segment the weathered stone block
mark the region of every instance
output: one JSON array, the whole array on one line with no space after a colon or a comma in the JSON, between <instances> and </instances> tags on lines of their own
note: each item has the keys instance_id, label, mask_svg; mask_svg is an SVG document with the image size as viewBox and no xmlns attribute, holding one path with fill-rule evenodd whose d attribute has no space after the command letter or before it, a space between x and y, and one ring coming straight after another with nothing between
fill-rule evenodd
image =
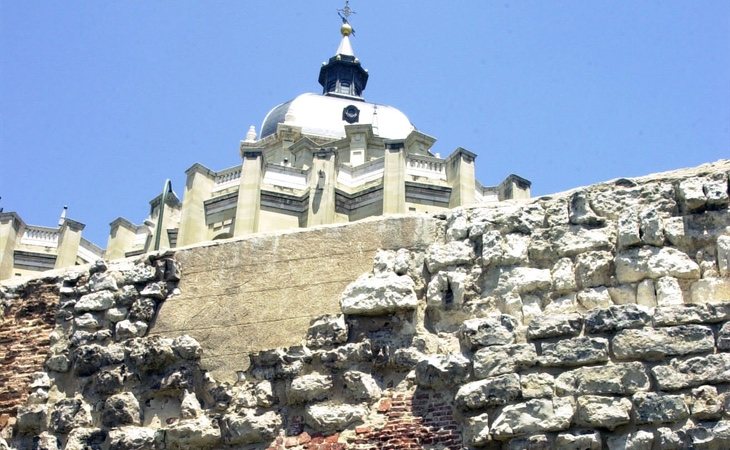
<instances>
[{"instance_id":1,"label":"weathered stone block","mask_svg":"<svg viewBox=\"0 0 730 450\"><path fill-rule=\"evenodd\" d=\"M652 207L650 207L641 211L639 215L640 223L640 233L642 240L645 244L656 246L662 246L665 240L664 227L662 218L657 210Z\"/></svg>"},{"instance_id":2,"label":"weathered stone block","mask_svg":"<svg viewBox=\"0 0 730 450\"><path fill-rule=\"evenodd\" d=\"M604 287L598 287L596 288L590 288L577 293L577 299L579 304L586 310L590 310L598 308L606 308L612 305L612 301L609 290Z\"/></svg>"},{"instance_id":3,"label":"weathered stone block","mask_svg":"<svg viewBox=\"0 0 730 450\"><path fill-rule=\"evenodd\" d=\"M579 394L591 394L604 395L608 394L621 395L629 395L639 391L647 391L650 387L650 382L643 364L639 362L621 363L611 365L580 368L560 374L556 380L556 388L558 395Z\"/></svg>"},{"instance_id":4,"label":"weathered stone block","mask_svg":"<svg viewBox=\"0 0 730 450\"><path fill-rule=\"evenodd\" d=\"M692 303L721 303L730 302L730 278L706 278L694 282L690 287L690 297Z\"/></svg>"},{"instance_id":5,"label":"weathered stone block","mask_svg":"<svg viewBox=\"0 0 730 450\"><path fill-rule=\"evenodd\" d=\"M641 243L640 232L640 223L637 212L629 208L629 210L621 212L618 218L618 224L617 228L618 238L618 245L619 249L623 249L640 244Z\"/></svg>"},{"instance_id":6,"label":"weathered stone block","mask_svg":"<svg viewBox=\"0 0 730 450\"><path fill-rule=\"evenodd\" d=\"M542 355L539 360L539 363L544 366L573 366L591 364L608 361L608 339L600 338L577 337L579 338L566 339L553 343L542 343Z\"/></svg>"},{"instance_id":7,"label":"weathered stone block","mask_svg":"<svg viewBox=\"0 0 730 450\"><path fill-rule=\"evenodd\" d=\"M126 425L139 425L141 421L139 402L133 394L129 392L123 392L112 396L106 399L102 411L102 421L105 426L110 427L114 427Z\"/></svg>"},{"instance_id":8,"label":"weathered stone block","mask_svg":"<svg viewBox=\"0 0 730 450\"><path fill-rule=\"evenodd\" d=\"M718 349L723 350L730 350L730 322L726 322L720 329L718 333L717 344Z\"/></svg>"},{"instance_id":9,"label":"weathered stone block","mask_svg":"<svg viewBox=\"0 0 730 450\"><path fill-rule=\"evenodd\" d=\"M570 292L577 289L577 285L574 266L570 258L561 258L556 262L551 271L552 281L553 279L553 290L560 293Z\"/></svg>"},{"instance_id":10,"label":"weathered stone block","mask_svg":"<svg viewBox=\"0 0 730 450\"><path fill-rule=\"evenodd\" d=\"M647 278L654 279L667 276L683 279L698 279L700 275L699 265L686 254L676 249L669 247L659 248L649 247L627 249L618 253L614 260L617 280L621 283L637 282Z\"/></svg>"},{"instance_id":11,"label":"weathered stone block","mask_svg":"<svg viewBox=\"0 0 730 450\"><path fill-rule=\"evenodd\" d=\"M429 272L433 274L442 269L452 266L469 265L475 260L475 255L473 245L468 241L454 241L444 244L433 244L429 246L426 255L426 262Z\"/></svg>"},{"instance_id":12,"label":"weathered stone block","mask_svg":"<svg viewBox=\"0 0 730 450\"><path fill-rule=\"evenodd\" d=\"M106 310L114 306L115 300L115 293L110 291L99 291L82 296L76 303L74 306L74 312L79 313L90 311L101 311Z\"/></svg>"},{"instance_id":13,"label":"weathered stone block","mask_svg":"<svg viewBox=\"0 0 730 450\"><path fill-rule=\"evenodd\" d=\"M486 347L479 350L474 354L473 361L473 369L475 377L481 379L504 374L516 372L521 369L533 366L537 363L537 355L534 344L512 344L514 345L494 346Z\"/></svg>"},{"instance_id":14,"label":"weathered stone block","mask_svg":"<svg viewBox=\"0 0 730 450\"><path fill-rule=\"evenodd\" d=\"M381 275L366 274L360 277L354 282L347 286L340 299L340 306L344 314L367 315L377 315L388 314L404 310L412 310L419 304L414 289L415 285L410 276L406 275L399 276L392 272Z\"/></svg>"},{"instance_id":15,"label":"weathered stone block","mask_svg":"<svg viewBox=\"0 0 730 450\"><path fill-rule=\"evenodd\" d=\"M294 404L298 404L316 400L320 400L326 398L328 393L333 387L333 381L331 376L317 373L316 372L293 379L287 391L287 398L289 403Z\"/></svg>"},{"instance_id":16,"label":"weathered stone block","mask_svg":"<svg viewBox=\"0 0 730 450\"><path fill-rule=\"evenodd\" d=\"M554 387L555 381L553 376L547 373L539 373L534 373L522 375L520 378L522 393L522 397L526 399L533 398L552 398L554 394Z\"/></svg>"},{"instance_id":17,"label":"weathered stone block","mask_svg":"<svg viewBox=\"0 0 730 450\"><path fill-rule=\"evenodd\" d=\"M654 329L650 328L620 330L611 341L614 354L618 359L657 359L667 356L682 355L712 351L714 347L714 336L712 330L708 326L694 325L680 325L678 326Z\"/></svg>"},{"instance_id":18,"label":"weathered stone block","mask_svg":"<svg viewBox=\"0 0 730 450\"><path fill-rule=\"evenodd\" d=\"M176 422L171 426L165 428L165 443L167 449L209 449L219 444L221 439L221 431L219 427L213 425L209 418L205 416L200 416L193 419L187 419Z\"/></svg>"},{"instance_id":19,"label":"weathered stone block","mask_svg":"<svg viewBox=\"0 0 730 450\"><path fill-rule=\"evenodd\" d=\"M718 353L705 356L694 357L684 360L675 359L671 360L669 365L662 365L654 367L651 370L659 388L666 391L671 390L676 390L706 384L711 384L726 383L730 382L730 353Z\"/></svg>"},{"instance_id":20,"label":"weathered stone block","mask_svg":"<svg viewBox=\"0 0 730 450\"><path fill-rule=\"evenodd\" d=\"M579 314L567 314L563 315L547 315L537 318L530 323L527 329L527 337L530 339L538 339L563 336L577 336L581 331L583 324L583 317Z\"/></svg>"},{"instance_id":21,"label":"weathered stone block","mask_svg":"<svg viewBox=\"0 0 730 450\"><path fill-rule=\"evenodd\" d=\"M351 424L362 420L367 416L368 411L365 407L360 405L338 404L326 402L324 403L308 404L305 409L304 422L316 431L324 433L331 433L342 430Z\"/></svg>"},{"instance_id":22,"label":"weathered stone block","mask_svg":"<svg viewBox=\"0 0 730 450\"><path fill-rule=\"evenodd\" d=\"M533 292L539 290L548 290L551 286L552 282L550 270L518 266L507 269L501 272L498 283L498 290L502 292L515 292L522 293Z\"/></svg>"},{"instance_id":23,"label":"weathered stone block","mask_svg":"<svg viewBox=\"0 0 730 450\"><path fill-rule=\"evenodd\" d=\"M605 251L590 251L578 255L576 258L575 272L578 285L583 288L601 286L609 284L610 278L613 272L613 257L612 253Z\"/></svg>"},{"instance_id":24,"label":"weathered stone block","mask_svg":"<svg viewBox=\"0 0 730 450\"><path fill-rule=\"evenodd\" d=\"M657 304L660 306L679 305L684 304L684 296L678 280L675 278L666 276L655 280L656 298Z\"/></svg>"},{"instance_id":25,"label":"weathered stone block","mask_svg":"<svg viewBox=\"0 0 730 450\"><path fill-rule=\"evenodd\" d=\"M717 237L716 249L717 247L717 260L719 272L720 276L725 277L730 276L730 235L725 235Z\"/></svg>"},{"instance_id":26,"label":"weathered stone block","mask_svg":"<svg viewBox=\"0 0 730 450\"><path fill-rule=\"evenodd\" d=\"M652 392L642 392L634 394L632 398L635 410L635 419L637 424L652 424L676 422L680 420L685 419L689 416L689 411L682 395L674 395L660 394Z\"/></svg>"},{"instance_id":27,"label":"weathered stone block","mask_svg":"<svg viewBox=\"0 0 730 450\"><path fill-rule=\"evenodd\" d=\"M464 321L459 331L459 338L462 345L469 350L487 346L512 344L515 339L515 331L518 325L517 320L510 315L502 314L501 315L484 318L469 319Z\"/></svg>"},{"instance_id":28,"label":"weathered stone block","mask_svg":"<svg viewBox=\"0 0 730 450\"><path fill-rule=\"evenodd\" d=\"M307 333L307 346L314 348L331 347L339 344L343 344L347 342L348 334L348 328L343 315L325 315L312 320Z\"/></svg>"},{"instance_id":29,"label":"weathered stone block","mask_svg":"<svg viewBox=\"0 0 730 450\"><path fill-rule=\"evenodd\" d=\"M357 401L364 401L371 402L380 398L381 392L380 388L374 378L370 374L354 370L350 370L343 374L344 387L346 395L350 398Z\"/></svg>"},{"instance_id":30,"label":"weathered stone block","mask_svg":"<svg viewBox=\"0 0 730 450\"><path fill-rule=\"evenodd\" d=\"M473 416L467 417L464 422L464 426L463 433L465 442L470 445L480 447L488 443L490 439L488 420L488 413L483 413Z\"/></svg>"},{"instance_id":31,"label":"weathered stone block","mask_svg":"<svg viewBox=\"0 0 730 450\"><path fill-rule=\"evenodd\" d=\"M555 441L555 448L558 448L562 450L602 450L602 442L600 433L597 431L584 430L586 431L576 431L568 433L561 433L556 436Z\"/></svg>"},{"instance_id":32,"label":"weathered stone block","mask_svg":"<svg viewBox=\"0 0 730 450\"><path fill-rule=\"evenodd\" d=\"M232 414L228 414L222 418L222 435L224 442L230 445L241 445L252 444L270 441L277 436L278 432L282 425L282 420L280 415L273 411L269 411L259 415L249 414L244 415Z\"/></svg>"},{"instance_id":33,"label":"weathered stone block","mask_svg":"<svg viewBox=\"0 0 730 450\"><path fill-rule=\"evenodd\" d=\"M615 241L615 228L608 227L598 228L587 228L580 226L559 226L551 228L548 236L559 256L562 257L566 256L571 257L588 251L601 250L611 250Z\"/></svg>"},{"instance_id":34,"label":"weathered stone block","mask_svg":"<svg viewBox=\"0 0 730 450\"><path fill-rule=\"evenodd\" d=\"M722 412L723 404L723 396L718 395L717 388L713 386L706 385L692 390L691 402L690 406L692 418L702 420L706 420L719 419Z\"/></svg>"},{"instance_id":35,"label":"weathered stone block","mask_svg":"<svg viewBox=\"0 0 730 450\"><path fill-rule=\"evenodd\" d=\"M446 355L432 355L418 362L416 366L416 383L420 386L430 388L437 389L447 386L452 386L464 380L468 376L470 368L470 361L460 355L454 354Z\"/></svg>"},{"instance_id":36,"label":"weathered stone block","mask_svg":"<svg viewBox=\"0 0 730 450\"><path fill-rule=\"evenodd\" d=\"M586 315L585 322L586 332L591 334L613 332L618 330L634 328L640 328L647 324L652 319L646 309L634 304L612 306L605 309L599 309L591 311Z\"/></svg>"},{"instance_id":37,"label":"weathered stone block","mask_svg":"<svg viewBox=\"0 0 730 450\"><path fill-rule=\"evenodd\" d=\"M580 426L603 428L612 430L621 425L629 423L631 418L632 402L626 398L620 398L603 396L588 395L577 397L577 411L575 419L575 423Z\"/></svg>"},{"instance_id":38,"label":"weathered stone block","mask_svg":"<svg viewBox=\"0 0 730 450\"><path fill-rule=\"evenodd\" d=\"M495 438L501 440L516 436L534 433L568 430L575 411L575 407L572 398L555 398L553 399L533 399L523 403L505 406L492 424L492 433Z\"/></svg>"},{"instance_id":39,"label":"weathered stone block","mask_svg":"<svg viewBox=\"0 0 730 450\"><path fill-rule=\"evenodd\" d=\"M521 390L519 376L515 374L508 374L474 382L468 383L460 387L455 396L455 403L461 410L476 410L491 407L505 405L520 397Z\"/></svg>"},{"instance_id":40,"label":"weathered stone block","mask_svg":"<svg viewBox=\"0 0 730 450\"><path fill-rule=\"evenodd\" d=\"M608 450L644 450L652 448L652 445L654 441L654 434L648 431L639 430L637 431L609 437L607 440L607 444Z\"/></svg>"},{"instance_id":41,"label":"weathered stone block","mask_svg":"<svg viewBox=\"0 0 730 450\"><path fill-rule=\"evenodd\" d=\"M132 450L153 449L155 450L164 448L164 433L159 430L149 427L126 426L119 428L115 428L109 431L108 437L110 450Z\"/></svg>"}]
</instances>

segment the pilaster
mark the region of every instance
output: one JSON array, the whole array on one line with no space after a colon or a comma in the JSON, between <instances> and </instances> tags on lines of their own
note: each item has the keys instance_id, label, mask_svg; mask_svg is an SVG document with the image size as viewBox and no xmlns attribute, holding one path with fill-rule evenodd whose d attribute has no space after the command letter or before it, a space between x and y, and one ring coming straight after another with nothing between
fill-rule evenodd
<instances>
[{"instance_id":1,"label":"pilaster","mask_svg":"<svg viewBox=\"0 0 730 450\"><path fill-rule=\"evenodd\" d=\"M178 235L178 246L184 246L204 241L208 238L206 220L206 216L204 202L210 197L215 184L215 173L200 164L196 163L186 171L187 177L185 191L182 204L181 217Z\"/></svg>"},{"instance_id":2,"label":"pilaster","mask_svg":"<svg viewBox=\"0 0 730 450\"><path fill-rule=\"evenodd\" d=\"M459 147L446 160L446 166L447 180L452 189L449 205L450 208L472 204L475 202L475 191L476 187L475 172L475 163L476 155L469 151Z\"/></svg>"},{"instance_id":3,"label":"pilaster","mask_svg":"<svg viewBox=\"0 0 730 450\"><path fill-rule=\"evenodd\" d=\"M331 148L317 150L313 152L313 163L310 173L309 186L310 190L309 199L309 205L307 221L307 226L330 224L335 222L335 190L336 182L335 159L336 158L335 149Z\"/></svg>"},{"instance_id":4,"label":"pilaster","mask_svg":"<svg viewBox=\"0 0 730 450\"><path fill-rule=\"evenodd\" d=\"M243 163L237 201L237 206L233 234L235 236L240 236L257 232L260 212L260 199L261 185L263 177L263 152L260 150L242 150Z\"/></svg>"},{"instance_id":5,"label":"pilaster","mask_svg":"<svg viewBox=\"0 0 730 450\"><path fill-rule=\"evenodd\" d=\"M79 222L65 218L60 228L60 233L57 250L57 256L55 264L55 268L73 267L76 263L81 237L82 230L84 229L85 225Z\"/></svg>"},{"instance_id":6,"label":"pilaster","mask_svg":"<svg viewBox=\"0 0 730 450\"><path fill-rule=\"evenodd\" d=\"M120 217L110 223L110 235L107 243L107 247L103 257L108 260L124 258L126 253L133 245L136 235L136 226L126 219Z\"/></svg>"},{"instance_id":7,"label":"pilaster","mask_svg":"<svg viewBox=\"0 0 730 450\"><path fill-rule=\"evenodd\" d=\"M22 234L25 224L19 216L13 212L0 213L0 280L12 277L14 264L14 252L17 240Z\"/></svg>"},{"instance_id":8,"label":"pilaster","mask_svg":"<svg viewBox=\"0 0 730 450\"><path fill-rule=\"evenodd\" d=\"M393 214L404 213L406 209L405 202L405 165L406 161L405 152L403 141L387 141L385 145L384 162L383 195L383 214Z\"/></svg>"}]
</instances>

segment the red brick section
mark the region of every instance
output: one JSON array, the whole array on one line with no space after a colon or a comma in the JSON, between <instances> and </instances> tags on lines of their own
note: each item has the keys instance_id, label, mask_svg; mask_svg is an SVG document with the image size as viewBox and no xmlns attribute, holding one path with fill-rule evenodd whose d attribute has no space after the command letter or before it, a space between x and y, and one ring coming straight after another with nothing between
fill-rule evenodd
<instances>
[{"instance_id":1,"label":"red brick section","mask_svg":"<svg viewBox=\"0 0 730 450\"><path fill-rule=\"evenodd\" d=\"M461 435L459 427L453 416L452 402L440 392L391 393L376 405L378 413L384 415L385 423L381 426L362 425L355 428L355 436L349 438L347 443L338 442L340 435L336 434L326 437L316 436L311 438L306 432L294 437L281 437L267 450L412 450L421 449L426 445L452 450L459 450L463 448Z\"/></svg>"},{"instance_id":2,"label":"red brick section","mask_svg":"<svg viewBox=\"0 0 730 450\"><path fill-rule=\"evenodd\" d=\"M54 327L59 295L56 284L45 284L41 281L30 282L18 298L6 300L8 307L3 314L0 310L0 430L9 422L13 422L18 406L24 403L29 393L28 385L32 373L43 370L43 364L49 352L49 335Z\"/></svg>"}]
</instances>

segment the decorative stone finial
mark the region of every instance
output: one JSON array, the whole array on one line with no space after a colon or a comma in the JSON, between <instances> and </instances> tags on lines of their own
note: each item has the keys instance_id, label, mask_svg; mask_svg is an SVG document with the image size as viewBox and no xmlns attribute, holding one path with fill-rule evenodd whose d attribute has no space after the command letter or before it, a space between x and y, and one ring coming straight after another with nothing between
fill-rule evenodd
<instances>
[{"instance_id":1,"label":"decorative stone finial","mask_svg":"<svg viewBox=\"0 0 730 450\"><path fill-rule=\"evenodd\" d=\"M246 143L255 142L256 140L257 134L254 125L251 125L246 135L245 140Z\"/></svg>"},{"instance_id":2,"label":"decorative stone finial","mask_svg":"<svg viewBox=\"0 0 730 450\"><path fill-rule=\"evenodd\" d=\"M68 206L66 205L64 205L58 222L58 226L62 226L65 222L66 216L67 216Z\"/></svg>"}]
</instances>

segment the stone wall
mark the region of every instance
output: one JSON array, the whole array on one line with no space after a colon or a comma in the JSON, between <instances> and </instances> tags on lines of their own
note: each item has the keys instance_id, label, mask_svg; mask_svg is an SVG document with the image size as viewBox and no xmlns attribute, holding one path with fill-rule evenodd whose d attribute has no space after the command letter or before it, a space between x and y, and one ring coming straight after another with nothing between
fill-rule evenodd
<instances>
[{"instance_id":1,"label":"stone wall","mask_svg":"<svg viewBox=\"0 0 730 450\"><path fill-rule=\"evenodd\" d=\"M10 418L15 416L18 407L24 403L28 396L28 387L33 373L42 370L49 346L49 336L54 327L58 293L57 286L37 280L23 286L19 289L3 289L0 304L0 428L3 428Z\"/></svg>"},{"instance_id":2,"label":"stone wall","mask_svg":"<svg viewBox=\"0 0 730 450\"><path fill-rule=\"evenodd\" d=\"M235 372L246 368L249 352L299 343L311 320L317 316L339 312L338 299L343 289L369 267L377 249L395 249L403 247L422 251L438 237L437 221L426 215L369 219L348 225L328 226L306 230L259 235L178 250L175 257L181 269L180 294L164 304L152 330L153 334L170 337L188 334L204 345L203 365L219 380L235 381Z\"/></svg>"},{"instance_id":3,"label":"stone wall","mask_svg":"<svg viewBox=\"0 0 730 450\"><path fill-rule=\"evenodd\" d=\"M383 219L388 235L375 247L370 235L380 222L359 224L367 244L357 248L356 232L335 227L268 238L234 241L105 266L101 264L40 283L61 293L44 370L34 373L16 422L1 431L13 448L64 449L229 449L358 450L387 449L669 449L730 447L730 223L728 185L730 162L725 161L692 169L636 179L622 179L524 203L455 210L431 219ZM321 281L338 280L312 309L295 296L316 297L303 280ZM270 325L244 328L230 317L245 311L251 322ZM206 353L227 347L221 340L236 341L233 352L206 359ZM345 269L341 273L324 267L328 249ZM419 220L430 231L409 238ZM219 335L207 334L217 320L224 324ZM397 234L399 220L410 231Z\"/></svg>"}]
</instances>

